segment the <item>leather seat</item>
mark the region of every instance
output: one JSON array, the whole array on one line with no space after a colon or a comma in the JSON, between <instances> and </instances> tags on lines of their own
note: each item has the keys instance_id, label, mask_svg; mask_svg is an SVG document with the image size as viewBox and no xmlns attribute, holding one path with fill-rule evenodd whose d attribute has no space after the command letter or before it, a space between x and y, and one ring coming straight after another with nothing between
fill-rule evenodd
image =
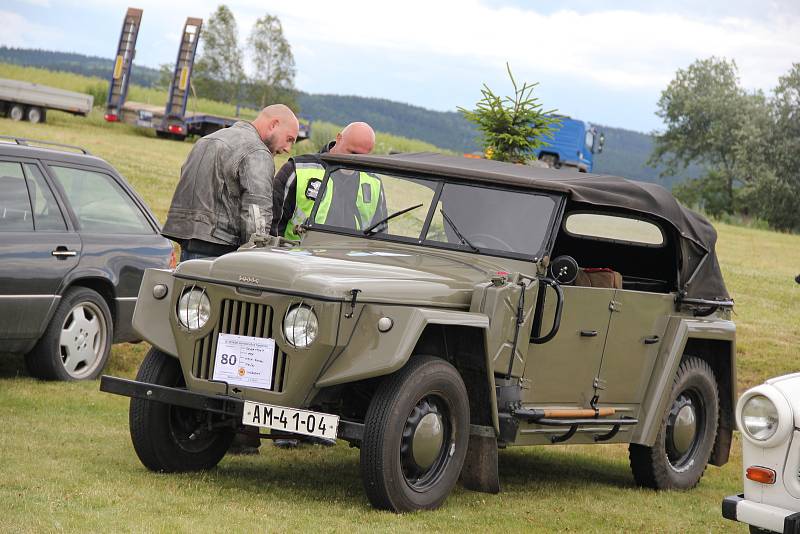
<instances>
[{"instance_id":1,"label":"leather seat","mask_svg":"<svg viewBox=\"0 0 800 534\"><path fill-rule=\"evenodd\" d=\"M609 268L580 268L577 275L574 285L585 287L594 287L605 288L622 289L622 277L620 273Z\"/></svg>"}]
</instances>

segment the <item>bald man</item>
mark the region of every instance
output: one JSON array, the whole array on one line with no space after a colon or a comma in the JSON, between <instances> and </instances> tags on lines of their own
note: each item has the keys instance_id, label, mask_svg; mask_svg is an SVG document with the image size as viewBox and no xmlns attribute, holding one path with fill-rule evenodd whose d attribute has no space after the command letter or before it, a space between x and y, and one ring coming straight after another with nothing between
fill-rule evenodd
<instances>
[{"instance_id":1,"label":"bald man","mask_svg":"<svg viewBox=\"0 0 800 534\"><path fill-rule=\"evenodd\" d=\"M228 128L222 129L198 140L184 163L162 234L181 244L181 260L220 256L237 249L240 245L248 241L253 233L268 233L272 222L272 186L275 170L273 155L290 151L298 135L299 123L293 112L284 105L272 105L263 109L253 122L240 121Z\"/></svg>"},{"instance_id":2,"label":"bald man","mask_svg":"<svg viewBox=\"0 0 800 534\"><path fill-rule=\"evenodd\" d=\"M299 239L298 227L309 216L323 179L325 168L320 155L327 152L334 154L369 154L375 146L375 132L366 122L353 122L345 127L336 137L316 154L309 154L292 158L282 167L276 175L273 187L273 218L272 233L290 239ZM337 173L337 183L340 187L333 189L329 223L349 225L352 218L352 226L364 229L377 214L385 215L385 206L380 180L366 173L353 174L352 179L345 173L341 173L341 179Z\"/></svg>"}]
</instances>

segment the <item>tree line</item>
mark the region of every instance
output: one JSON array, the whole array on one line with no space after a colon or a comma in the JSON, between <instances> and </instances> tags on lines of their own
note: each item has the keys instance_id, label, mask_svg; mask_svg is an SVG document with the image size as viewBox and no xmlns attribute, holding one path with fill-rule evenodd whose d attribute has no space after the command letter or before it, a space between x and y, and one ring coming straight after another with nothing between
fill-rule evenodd
<instances>
[{"instance_id":1,"label":"tree line","mask_svg":"<svg viewBox=\"0 0 800 534\"><path fill-rule=\"evenodd\" d=\"M282 103L292 108L297 108L294 80L296 72L294 57L289 43L283 33L283 27L278 17L268 14L257 19L251 30L244 46L239 43L237 23L231 10L225 5L220 5L204 24L200 37L200 53L194 65L191 78L194 91L205 98L259 109L269 104ZM171 80L173 65L166 64L161 67L161 85L168 86ZM249 58L251 75L246 74L245 59Z\"/></svg>"},{"instance_id":2,"label":"tree line","mask_svg":"<svg viewBox=\"0 0 800 534\"><path fill-rule=\"evenodd\" d=\"M741 86L735 61L713 57L698 60L685 69L680 69L659 98L657 115L665 122L665 132L656 135L654 149L649 161L651 165L663 165L664 174L677 174L691 164L699 164L704 169L700 177L676 185L672 192L685 204L699 208L713 216L731 214L762 219L775 229L800 232L800 75L800 63L794 63L769 95L761 91L747 91Z\"/></svg>"}]
</instances>

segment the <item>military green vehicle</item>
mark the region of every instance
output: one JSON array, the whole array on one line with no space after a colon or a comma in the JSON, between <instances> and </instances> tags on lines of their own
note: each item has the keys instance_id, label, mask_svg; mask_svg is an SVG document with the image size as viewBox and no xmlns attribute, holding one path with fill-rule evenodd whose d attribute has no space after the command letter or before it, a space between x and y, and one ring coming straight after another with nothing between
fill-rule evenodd
<instances>
[{"instance_id":1,"label":"military green vehicle","mask_svg":"<svg viewBox=\"0 0 800 534\"><path fill-rule=\"evenodd\" d=\"M728 461L735 401L735 328L730 318L733 304L725 289L714 249L717 234L704 218L684 208L662 187L615 178L431 154L384 156L326 155L325 179L306 190L316 198L312 212L300 227L301 244L258 235L236 252L215 259L186 261L173 270L147 270L134 314L134 327L153 346L134 381L103 376L101 390L131 397L130 428L135 451L147 469L169 472L210 469L224 456L235 433L259 433L264 438L306 435L344 440L360 448L360 468L366 494L374 507L401 512L439 507L458 481L471 490L499 492L498 449L518 445L629 443L632 474L639 485L655 488L690 488L697 484L708 464L721 465Z\"/></svg>"}]
</instances>

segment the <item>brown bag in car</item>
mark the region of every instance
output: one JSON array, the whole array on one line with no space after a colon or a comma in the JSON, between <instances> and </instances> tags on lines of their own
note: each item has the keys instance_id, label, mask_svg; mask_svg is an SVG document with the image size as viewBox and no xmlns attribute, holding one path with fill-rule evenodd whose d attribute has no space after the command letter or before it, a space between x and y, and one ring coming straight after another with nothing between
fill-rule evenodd
<instances>
[{"instance_id":1,"label":"brown bag in car","mask_svg":"<svg viewBox=\"0 0 800 534\"><path fill-rule=\"evenodd\" d=\"M575 282L575 286L622 289L622 277L620 273L608 268L581 268L578 272Z\"/></svg>"}]
</instances>

